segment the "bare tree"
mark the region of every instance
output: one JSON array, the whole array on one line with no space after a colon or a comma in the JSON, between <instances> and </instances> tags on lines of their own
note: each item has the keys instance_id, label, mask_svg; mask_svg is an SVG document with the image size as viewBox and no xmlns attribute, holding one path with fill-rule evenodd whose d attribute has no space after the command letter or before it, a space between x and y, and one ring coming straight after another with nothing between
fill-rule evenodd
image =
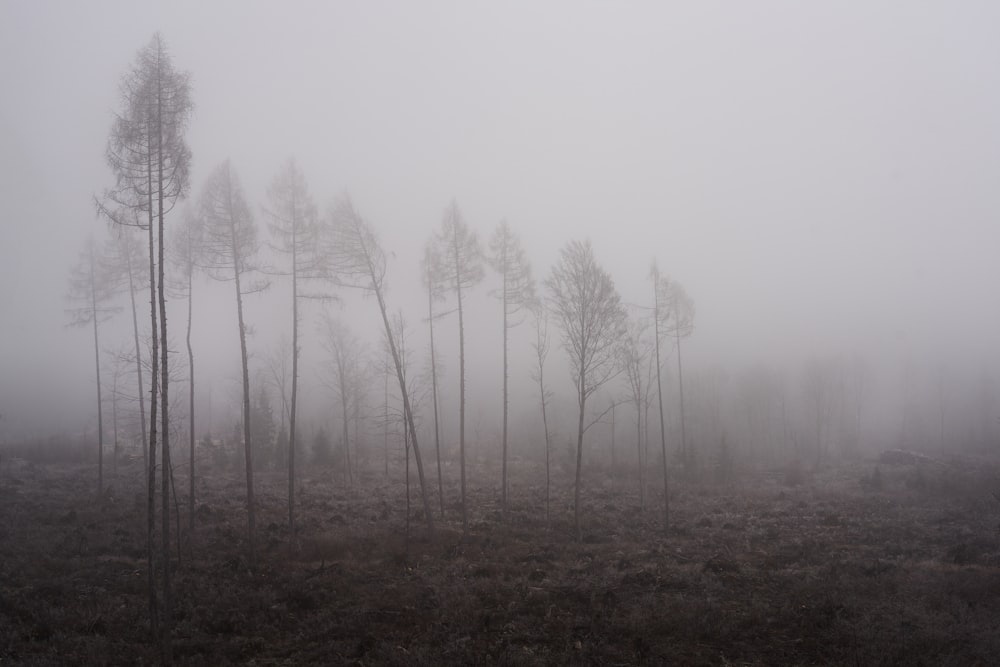
<instances>
[{"instance_id":1,"label":"bare tree","mask_svg":"<svg viewBox=\"0 0 1000 667\"><path fill-rule=\"evenodd\" d=\"M603 414L585 424L586 401L618 372L617 351L627 317L612 279L596 262L590 242L572 241L561 250L560 257L546 282L551 294L551 307L563 331L563 348L569 353L579 408L574 495L574 522L578 540L581 536L580 525L580 492L584 434Z\"/></svg>"},{"instance_id":2,"label":"bare tree","mask_svg":"<svg viewBox=\"0 0 1000 667\"><path fill-rule=\"evenodd\" d=\"M459 330L459 374L460 378L459 411L459 439L462 517L463 529L468 529L468 515L466 486L465 395L465 362L463 292L482 281L484 274L482 253L477 236L465 223L458 208L454 200L444 213L441 227L434 237L440 262L434 273L442 283L456 294Z\"/></svg>"},{"instance_id":3,"label":"bare tree","mask_svg":"<svg viewBox=\"0 0 1000 667\"><path fill-rule=\"evenodd\" d=\"M695 311L694 303L680 283L674 280L668 283L666 290L666 325L664 332L674 337L677 354L677 359L679 394L679 413L681 437L681 447L682 459L686 465L691 465L693 453L689 450L686 433L684 389L681 344L682 339L690 336L693 331Z\"/></svg>"},{"instance_id":4,"label":"bare tree","mask_svg":"<svg viewBox=\"0 0 1000 667\"><path fill-rule=\"evenodd\" d=\"M547 311L541 301L537 301L534 305L534 311L536 327L536 339L533 345L536 357L536 369L533 373L533 379L538 382L541 412L544 435L546 483L545 490L545 507L546 523L548 524L550 517L550 497L551 477L550 470L551 448L551 435L548 424L547 406L552 397L552 392L546 389L544 369L549 350L548 323Z\"/></svg>"},{"instance_id":5,"label":"bare tree","mask_svg":"<svg viewBox=\"0 0 1000 667\"><path fill-rule=\"evenodd\" d=\"M628 385L629 399L635 408L636 416L636 436L637 468L640 497L640 510L645 508L645 495L642 427L643 423L643 409L649 390L647 380L647 370L650 348L648 337L648 320L634 317L629 319L625 336L620 347L621 361Z\"/></svg>"},{"instance_id":6,"label":"bare tree","mask_svg":"<svg viewBox=\"0 0 1000 667\"><path fill-rule=\"evenodd\" d=\"M502 508L504 519L507 515L509 486L508 481L508 382L509 378L508 361L508 341L509 329L521 322L516 318L536 300L535 287L530 266L519 239L511 230L507 222L504 220L499 223L490 243L490 264L501 276L501 288L499 293L503 314L503 398L502 449Z\"/></svg>"},{"instance_id":7,"label":"bare tree","mask_svg":"<svg viewBox=\"0 0 1000 667\"><path fill-rule=\"evenodd\" d=\"M423 283L427 290L428 300L428 322L430 338L430 363L436 458L439 487L439 502L441 515L444 516L443 480L441 460L438 391L437 379L438 373L434 334L434 320L441 315L434 314L434 302L444 300L441 285L441 281L434 273L439 270L441 260L433 243L428 243L425 248L422 264Z\"/></svg>"},{"instance_id":8,"label":"bare tree","mask_svg":"<svg viewBox=\"0 0 1000 667\"><path fill-rule=\"evenodd\" d=\"M91 236L87 241L78 263L71 271L68 299L73 306L67 310L70 320L69 326L85 326L92 325L94 342L97 399L98 473L98 498L103 494L103 462L104 438L101 384L101 372L99 334L99 323L109 318L117 309L106 305L114 296L113 284L100 256L96 243Z\"/></svg>"},{"instance_id":9,"label":"bare tree","mask_svg":"<svg viewBox=\"0 0 1000 667\"><path fill-rule=\"evenodd\" d=\"M322 344L329 356L329 367L334 379L331 387L339 400L342 414L342 435L345 457L345 476L349 485L353 485L353 475L351 469L349 422L352 409L357 408L353 404L358 398L357 386L364 383L364 362L363 345L344 322L334 319L327 313L322 322L321 329L324 336Z\"/></svg>"},{"instance_id":10,"label":"bare tree","mask_svg":"<svg viewBox=\"0 0 1000 667\"><path fill-rule=\"evenodd\" d=\"M318 244L315 206L309 193L305 177L293 159L289 159L272 183L268 191L270 205L264 210L270 219L269 230L276 241L275 248L289 257L290 266L285 273L291 277L292 325L292 355L291 396L289 414L288 485L288 518L290 534L295 535L295 508L294 487L298 380L299 336L299 302L302 297L315 296L303 291L306 282L324 277L321 254L317 252Z\"/></svg>"},{"instance_id":11,"label":"bare tree","mask_svg":"<svg viewBox=\"0 0 1000 667\"><path fill-rule=\"evenodd\" d=\"M331 214L327 249L340 285L356 288L375 295L378 304L399 386L407 425L410 430L415 461L417 465L428 532L433 533L434 526L429 497L416 432L412 407L400 356L393 336L384 296L385 286L386 260L384 252L372 227L355 209L349 197L344 196L337 201Z\"/></svg>"},{"instance_id":12,"label":"bare tree","mask_svg":"<svg viewBox=\"0 0 1000 667\"><path fill-rule=\"evenodd\" d=\"M204 226L204 239L200 263L214 279L234 281L241 354L244 452L246 473L248 528L248 553L250 566L255 567L255 511L251 422L251 400L247 345L247 328L244 317L243 296L266 288L266 283L258 281L248 283L246 275L257 270L255 259L258 248L257 229L236 173L228 160L217 167L208 178L201 195L200 210Z\"/></svg>"},{"instance_id":13,"label":"bare tree","mask_svg":"<svg viewBox=\"0 0 1000 667\"><path fill-rule=\"evenodd\" d=\"M182 226L178 228L172 239L174 261L180 273L180 289L187 301L187 323L185 340L188 356L188 438L189 460L189 494L188 499L189 521L189 539L193 545L195 521L195 486L196 472L195 449L196 438L195 427L195 372L193 348L191 338L193 322L193 287L198 257L203 240L202 221L190 206L184 208Z\"/></svg>"},{"instance_id":14,"label":"bare tree","mask_svg":"<svg viewBox=\"0 0 1000 667\"><path fill-rule=\"evenodd\" d=\"M134 353L136 369L140 427L142 442L143 470L149 470L149 447L145 414L145 397L143 389L143 368L135 293L137 289L144 289L145 285L140 268L146 257L142 242L128 226L118 226L110 243L108 252L109 266L120 289L128 291L132 318Z\"/></svg>"},{"instance_id":15,"label":"bare tree","mask_svg":"<svg viewBox=\"0 0 1000 667\"><path fill-rule=\"evenodd\" d=\"M188 74L175 70L161 35L156 33L147 46L140 50L130 71L123 77L120 88L124 110L116 116L105 156L116 177L116 186L105 192L105 202L99 206L102 211L145 211L148 216L151 304L159 304L159 331L154 336L154 359L159 341L160 389L162 450L163 554L164 559L163 594L162 660L171 662L170 621L171 611L169 553L170 534L169 515L170 470L168 372L166 301L164 286L164 225L166 215L187 192L189 184L190 151L185 142L184 135L192 107ZM154 374L150 416L150 496L155 476L153 465L155 445L156 397L157 378ZM155 592L151 585L151 625L157 630ZM158 227L158 271L154 264L154 219ZM157 330L157 310L154 305L151 309L152 330ZM153 522L154 504L151 497L148 503L149 523ZM147 535L151 545L152 531L151 526Z\"/></svg>"}]
</instances>

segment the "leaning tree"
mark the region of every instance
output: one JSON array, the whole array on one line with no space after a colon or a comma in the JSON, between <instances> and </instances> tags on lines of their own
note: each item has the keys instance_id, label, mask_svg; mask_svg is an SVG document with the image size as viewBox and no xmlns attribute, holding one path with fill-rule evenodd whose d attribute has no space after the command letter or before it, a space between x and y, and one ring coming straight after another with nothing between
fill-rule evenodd
<instances>
[{"instance_id":1,"label":"leaning tree","mask_svg":"<svg viewBox=\"0 0 1000 667\"><path fill-rule=\"evenodd\" d=\"M376 297L403 404L404 415L410 436L419 478L428 532L433 534L434 526L429 497L415 425L414 416L401 357L388 313L385 298L386 256L372 225L358 213L349 197L343 196L334 204L326 232L326 251L339 285L360 289Z\"/></svg>"},{"instance_id":2,"label":"leaning tree","mask_svg":"<svg viewBox=\"0 0 1000 667\"><path fill-rule=\"evenodd\" d=\"M587 400L603 385L615 376L621 367L617 364L618 346L623 334L627 316L612 278L595 260L590 242L572 241L561 250L559 259L545 283L550 292L550 307L562 330L563 347L569 355L579 408L574 493L574 522L577 538L580 538L580 496L584 433L603 417L603 413L585 424Z\"/></svg>"}]
</instances>

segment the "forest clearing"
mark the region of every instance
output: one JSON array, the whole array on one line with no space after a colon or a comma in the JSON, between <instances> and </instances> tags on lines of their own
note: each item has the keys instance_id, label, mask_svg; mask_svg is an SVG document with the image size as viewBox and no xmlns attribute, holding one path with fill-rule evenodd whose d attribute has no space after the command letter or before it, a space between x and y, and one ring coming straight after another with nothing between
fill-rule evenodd
<instances>
[{"instance_id":1,"label":"forest clearing","mask_svg":"<svg viewBox=\"0 0 1000 667\"><path fill-rule=\"evenodd\" d=\"M918 462L900 465L846 464L812 473L791 470L738 474L731 482L688 480L678 471L671 489L672 525L664 535L653 488L644 513L628 476L590 465L585 474L582 540L575 539L572 517L572 475L565 470L554 475L551 525L544 518L544 470L533 462L514 459L508 521L503 523L496 472L480 461L470 467L470 528L463 534L455 484L446 487L445 514L429 540L414 496L409 542L406 538L406 493L401 464L391 470L390 481L369 471L349 489L334 471L312 468L299 481L298 538L289 540L282 474L260 474L258 568L252 572L245 561L245 500L238 472L213 472L200 477L194 541L181 518L180 560L174 553L174 658L180 664L346 664L369 665L502 664L989 664L1000 652L1000 503L994 498L997 464ZM146 607L145 512L141 465L121 468L100 503L93 503L93 466L34 464L4 456L0 473L0 664L149 664L158 661Z\"/></svg>"}]
</instances>

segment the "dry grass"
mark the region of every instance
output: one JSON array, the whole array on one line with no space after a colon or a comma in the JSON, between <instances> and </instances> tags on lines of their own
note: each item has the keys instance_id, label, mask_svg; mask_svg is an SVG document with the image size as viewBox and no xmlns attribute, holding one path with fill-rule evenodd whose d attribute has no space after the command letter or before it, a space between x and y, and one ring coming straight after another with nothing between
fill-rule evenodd
<instances>
[{"instance_id":1,"label":"dry grass","mask_svg":"<svg viewBox=\"0 0 1000 667\"><path fill-rule=\"evenodd\" d=\"M522 462L515 467L511 520L502 524L490 470L475 469L469 533L463 535L454 503L433 540L427 541L416 518L410 542L405 539L403 486L370 476L352 490L313 476L301 482L299 537L288 539L280 475L261 475L259 534L261 566L251 574L243 557L245 519L239 475L223 474L201 481L197 531L176 570L175 647L177 660L186 664L512 664L854 664L961 665L994 663L1000 652L1000 504L992 497L997 477L988 466L882 465L874 488L871 464L811 472L792 486L780 475L742 476L736 485L712 486L678 479L673 485L673 527L663 535L656 499L641 513L634 493L599 482L594 469L587 489L584 537L572 539L569 479L560 479L551 527L544 524L538 470ZM5 462L0 481L0 662L24 664L133 664L156 661L146 614L143 500L136 470L126 470L101 502L94 502L92 468Z\"/></svg>"}]
</instances>

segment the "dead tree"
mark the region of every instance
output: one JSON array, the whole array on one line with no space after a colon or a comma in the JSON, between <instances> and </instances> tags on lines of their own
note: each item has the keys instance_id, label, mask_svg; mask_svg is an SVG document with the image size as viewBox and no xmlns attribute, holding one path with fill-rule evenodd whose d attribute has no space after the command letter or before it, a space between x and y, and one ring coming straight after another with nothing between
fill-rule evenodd
<instances>
[{"instance_id":1,"label":"dead tree","mask_svg":"<svg viewBox=\"0 0 1000 667\"><path fill-rule=\"evenodd\" d=\"M435 274L439 269L441 260L434 245L430 243L426 246L422 266L422 272L424 285L427 289L428 303L428 321L430 340L430 365L432 392L432 403L434 422L435 448L439 488L439 500L441 516L444 516L443 480L441 460L438 391L437 377L438 373L434 334L434 320L439 316L434 313L434 302L443 300L440 278Z\"/></svg>"},{"instance_id":2,"label":"dead tree","mask_svg":"<svg viewBox=\"0 0 1000 667\"><path fill-rule=\"evenodd\" d=\"M635 409L636 415L636 435L637 471L640 499L640 510L644 509L645 503L644 464L642 444L643 406L649 390L646 382L649 345L647 338L648 321L633 317L627 322L626 335L619 350L621 357L620 361L628 384L629 398Z\"/></svg>"},{"instance_id":3,"label":"dead tree","mask_svg":"<svg viewBox=\"0 0 1000 667\"><path fill-rule=\"evenodd\" d=\"M617 360L618 344L623 334L626 314L611 276L597 264L589 242L572 241L561 250L560 257L546 283L551 295L551 307L563 331L563 347L569 354L579 407L574 494L574 522L577 538L581 538L580 521L580 493L584 434L603 414L585 424L587 400L619 371Z\"/></svg>"},{"instance_id":4,"label":"dead tree","mask_svg":"<svg viewBox=\"0 0 1000 667\"><path fill-rule=\"evenodd\" d=\"M188 526L189 534L188 539L193 545L195 522L195 486L196 472L195 449L196 438L195 427L195 369L193 347L191 338L193 322L193 287L199 254L203 241L202 221L192 208L185 207L182 225L173 236L173 260L179 272L180 291L187 300L187 323L185 339L188 358L188 431L189 467Z\"/></svg>"},{"instance_id":5,"label":"dead tree","mask_svg":"<svg viewBox=\"0 0 1000 667\"><path fill-rule=\"evenodd\" d=\"M151 317L154 344L153 359L159 351L160 427L163 440L162 455L163 596L162 661L171 662L170 623L171 610L169 552L170 537L169 514L170 471L168 372L166 301L164 285L164 227L166 216L176 203L186 195L191 154L184 137L192 106L188 74L175 70L161 35L156 33L148 45L139 52L132 68L123 78L120 86L123 108L116 118L110 135L106 157L116 179L116 186L105 192L104 202L99 205L102 210L145 211L148 217L151 303ZM155 478L154 463L157 377L154 373L151 385L153 389L150 414L150 496L147 509L150 526L147 536L151 546L154 502L151 496ZM156 630L156 606L151 574L151 624ZM156 239L158 253L154 253L154 220L157 227Z\"/></svg>"},{"instance_id":6,"label":"dead tree","mask_svg":"<svg viewBox=\"0 0 1000 667\"><path fill-rule=\"evenodd\" d=\"M315 206L309 193L305 178L294 159L290 159L275 178L268 191L269 205L264 211L270 220L269 229L275 241L273 247L279 252L287 255L290 265L283 273L291 277L292 327L292 352L291 395L289 415L288 486L288 518L290 534L295 535L295 501L294 490L296 427L298 392L299 325L300 299L319 295L309 293L306 283L325 277L321 254L317 252L318 244Z\"/></svg>"},{"instance_id":7,"label":"dead tree","mask_svg":"<svg viewBox=\"0 0 1000 667\"><path fill-rule=\"evenodd\" d=\"M533 379L538 383L541 413L544 437L546 482L545 487L545 507L546 525L550 519L551 476L550 471L551 445L551 435L548 424L547 407L553 393L546 388L544 369L549 350L548 325L547 311L541 301L536 301L533 308L536 326L536 339L533 345L536 358L536 368L532 375Z\"/></svg>"},{"instance_id":8,"label":"dead tree","mask_svg":"<svg viewBox=\"0 0 1000 667\"><path fill-rule=\"evenodd\" d=\"M482 253L477 236L465 223L455 201L445 210L440 230L434 236L440 262L435 274L444 286L454 291L457 304L459 335L459 441L462 513L463 529L468 529L466 481L465 400L465 360L463 292L480 283L484 275Z\"/></svg>"},{"instance_id":9,"label":"dead tree","mask_svg":"<svg viewBox=\"0 0 1000 667\"><path fill-rule=\"evenodd\" d=\"M258 249L257 229L236 173L227 159L213 171L203 189L200 201L200 214L204 228L204 240L199 263L213 279L234 281L241 356L244 452L246 476L248 528L248 557L250 566L255 567L256 550L255 545L256 531L251 423L251 401L247 343L248 328L245 322L243 302L244 295L264 290L268 285L262 281L248 281L249 275L258 270L255 260Z\"/></svg>"},{"instance_id":10,"label":"dead tree","mask_svg":"<svg viewBox=\"0 0 1000 667\"><path fill-rule=\"evenodd\" d=\"M95 360L97 401L98 469L98 499L103 495L103 461L104 437L101 386L101 373L99 331L99 323L106 320L119 309L107 305L114 295L113 283L99 253L96 242L91 236L87 241L78 263L71 271L69 290L67 297L72 307L66 310L70 319L69 326L79 327L92 325Z\"/></svg>"},{"instance_id":11,"label":"dead tree","mask_svg":"<svg viewBox=\"0 0 1000 667\"><path fill-rule=\"evenodd\" d=\"M355 209L350 199L345 196L338 200L332 211L326 247L338 284L359 289L375 295L396 373L403 404L405 419L411 435L415 461L417 466L428 532L433 534L434 526L429 496L415 427L413 412L399 353L393 337L385 299L385 284L386 260L384 252L372 227Z\"/></svg>"},{"instance_id":12,"label":"dead tree","mask_svg":"<svg viewBox=\"0 0 1000 667\"><path fill-rule=\"evenodd\" d=\"M490 265L501 275L501 287L498 295L502 305L503 325L502 458L502 510L505 520L507 516L509 487L508 478L508 382L509 378L508 355L508 338L510 329L520 323L518 317L536 301L535 287L530 266L519 239L511 230L504 219L499 224L490 243Z\"/></svg>"}]
</instances>

